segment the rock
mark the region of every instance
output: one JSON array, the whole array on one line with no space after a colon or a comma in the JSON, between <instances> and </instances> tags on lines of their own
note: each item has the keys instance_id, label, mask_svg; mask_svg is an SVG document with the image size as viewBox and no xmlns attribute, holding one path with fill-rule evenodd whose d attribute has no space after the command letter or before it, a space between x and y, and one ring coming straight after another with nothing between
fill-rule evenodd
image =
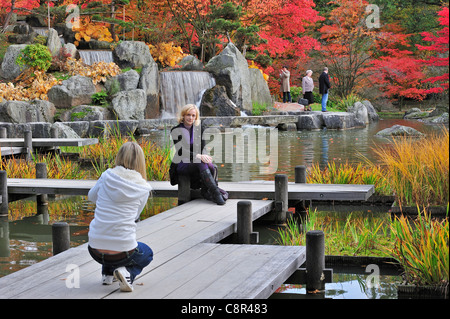
<instances>
[{"instance_id":1,"label":"rock","mask_svg":"<svg viewBox=\"0 0 450 319\"><path fill-rule=\"evenodd\" d=\"M216 86L210 89L206 90L202 98L199 110L201 116L240 116L240 111L232 101L228 98L225 87L220 85L216 85Z\"/></svg>"},{"instance_id":2,"label":"rock","mask_svg":"<svg viewBox=\"0 0 450 319\"><path fill-rule=\"evenodd\" d=\"M56 30L52 28L51 27L48 33L47 46L52 54L52 56L56 56L60 54L60 51L62 47L61 41Z\"/></svg>"},{"instance_id":3,"label":"rock","mask_svg":"<svg viewBox=\"0 0 450 319\"><path fill-rule=\"evenodd\" d=\"M56 110L53 104L47 101L35 100L30 102L18 101L6 101L0 104L0 121L4 122L17 123L40 122L53 122L53 117Z\"/></svg>"},{"instance_id":4,"label":"rock","mask_svg":"<svg viewBox=\"0 0 450 319\"><path fill-rule=\"evenodd\" d=\"M252 68L249 68L250 79L251 93L251 99L252 103L257 103L261 105L265 105L268 107L272 107L273 105L272 99L268 85L264 78L264 77L260 70Z\"/></svg>"},{"instance_id":5,"label":"rock","mask_svg":"<svg viewBox=\"0 0 450 319\"><path fill-rule=\"evenodd\" d=\"M58 108L70 108L74 106L90 104L92 103L92 95L97 92L95 86L93 83L91 78L77 75L70 78L62 82L62 85L56 85L51 88L48 92L48 97L49 101L53 103Z\"/></svg>"},{"instance_id":6,"label":"rock","mask_svg":"<svg viewBox=\"0 0 450 319\"><path fill-rule=\"evenodd\" d=\"M435 124L448 124L449 122L449 113L445 112L441 114L436 116L432 116L428 117L418 121L421 121L426 123Z\"/></svg>"},{"instance_id":7,"label":"rock","mask_svg":"<svg viewBox=\"0 0 450 319\"><path fill-rule=\"evenodd\" d=\"M51 126L57 128L58 135L56 136L59 138L80 138L79 134L69 126L66 125L60 122L56 122Z\"/></svg>"},{"instance_id":8,"label":"rock","mask_svg":"<svg viewBox=\"0 0 450 319\"><path fill-rule=\"evenodd\" d=\"M76 134L82 138L87 138L92 136L90 134L89 136L90 130L90 122L88 121L78 121L74 122L60 122L66 126L71 128Z\"/></svg>"},{"instance_id":9,"label":"rock","mask_svg":"<svg viewBox=\"0 0 450 319\"><path fill-rule=\"evenodd\" d=\"M28 45L24 44L20 44L18 45L11 45L7 48L0 70L0 79L3 79L7 81L11 81L18 77L22 71L23 71L29 67L25 66L19 67L16 63L16 59L24 48Z\"/></svg>"},{"instance_id":10,"label":"rock","mask_svg":"<svg viewBox=\"0 0 450 319\"><path fill-rule=\"evenodd\" d=\"M368 114L369 120L370 123L375 122L379 120L379 115L378 115L376 110L370 101L366 100L365 100L361 103L364 104L366 106Z\"/></svg>"},{"instance_id":11,"label":"rock","mask_svg":"<svg viewBox=\"0 0 450 319\"><path fill-rule=\"evenodd\" d=\"M325 126L329 129L346 129L358 127L365 127L365 123L361 120L357 119L353 113L345 112L327 112L322 115Z\"/></svg>"},{"instance_id":12,"label":"rock","mask_svg":"<svg viewBox=\"0 0 450 319\"><path fill-rule=\"evenodd\" d=\"M78 50L77 50L76 46L72 43L65 43L63 47L68 55L69 54L71 55L69 56L75 59L75 58L79 58Z\"/></svg>"},{"instance_id":13,"label":"rock","mask_svg":"<svg viewBox=\"0 0 450 319\"><path fill-rule=\"evenodd\" d=\"M323 115L318 112L311 112L308 114L302 114L298 116L297 127L298 130L318 130L323 128L324 124L323 117L321 116Z\"/></svg>"},{"instance_id":14,"label":"rock","mask_svg":"<svg viewBox=\"0 0 450 319\"><path fill-rule=\"evenodd\" d=\"M111 111L107 108L99 106L81 105L75 107L72 109L65 112L60 115L60 120L63 122L83 121L106 120L111 120L115 118Z\"/></svg>"},{"instance_id":15,"label":"rock","mask_svg":"<svg viewBox=\"0 0 450 319\"><path fill-rule=\"evenodd\" d=\"M160 111L159 90L159 74L158 67L155 61L152 58L152 62L146 65L142 68L138 85L138 89L144 90L146 94L146 101L145 118L159 118L161 113Z\"/></svg>"},{"instance_id":16,"label":"rock","mask_svg":"<svg viewBox=\"0 0 450 319\"><path fill-rule=\"evenodd\" d=\"M124 69L129 67L134 69L137 68L141 68L147 65L152 63L153 59L150 53L149 47L143 42L135 41L123 41L117 45L113 51L113 57L114 61L120 68Z\"/></svg>"},{"instance_id":17,"label":"rock","mask_svg":"<svg viewBox=\"0 0 450 319\"><path fill-rule=\"evenodd\" d=\"M95 39L91 39L88 43L90 49L95 50L111 50L112 44L111 42L103 41L99 41Z\"/></svg>"},{"instance_id":18,"label":"rock","mask_svg":"<svg viewBox=\"0 0 450 319\"><path fill-rule=\"evenodd\" d=\"M424 136L424 134L410 127L406 126L398 125L394 125L394 126L382 130L376 133L375 136L383 137L398 136Z\"/></svg>"},{"instance_id":19,"label":"rock","mask_svg":"<svg viewBox=\"0 0 450 319\"><path fill-rule=\"evenodd\" d=\"M203 71L204 67L201 61L194 56L190 55L186 56L177 64L181 66L181 70L186 71Z\"/></svg>"},{"instance_id":20,"label":"rock","mask_svg":"<svg viewBox=\"0 0 450 319\"><path fill-rule=\"evenodd\" d=\"M144 90L140 89L135 89L137 90L123 91L116 94L112 101L112 109L115 114L119 120L139 120L144 119L144 114L147 103L146 94Z\"/></svg>"},{"instance_id":21,"label":"rock","mask_svg":"<svg viewBox=\"0 0 450 319\"><path fill-rule=\"evenodd\" d=\"M360 102L356 102L355 104L348 108L348 112L351 113L355 114L356 119L366 124L370 123L369 122L368 110L364 104Z\"/></svg>"},{"instance_id":22,"label":"rock","mask_svg":"<svg viewBox=\"0 0 450 319\"><path fill-rule=\"evenodd\" d=\"M119 91L124 91L133 90L137 89L140 77L138 72L134 70L130 70L126 72L125 72L113 77L108 79L105 84L105 88L106 88L108 92L111 92L111 86L114 86L114 82L117 81L117 87Z\"/></svg>"},{"instance_id":23,"label":"rock","mask_svg":"<svg viewBox=\"0 0 450 319\"><path fill-rule=\"evenodd\" d=\"M17 34L27 35L32 33L34 32L32 27L29 25L25 23L26 24L20 23L22 24L16 24L13 29L13 32Z\"/></svg>"},{"instance_id":24,"label":"rock","mask_svg":"<svg viewBox=\"0 0 450 319\"><path fill-rule=\"evenodd\" d=\"M427 117L431 114L429 112L420 110L419 108L412 108L412 109L405 111L403 118L406 119L422 119Z\"/></svg>"},{"instance_id":25,"label":"rock","mask_svg":"<svg viewBox=\"0 0 450 319\"><path fill-rule=\"evenodd\" d=\"M242 110L252 112L252 105L250 81L250 74L247 61L245 58L233 43L229 43L221 53L210 60L204 69L213 74L217 85L221 85L225 87L229 98Z\"/></svg>"},{"instance_id":26,"label":"rock","mask_svg":"<svg viewBox=\"0 0 450 319\"><path fill-rule=\"evenodd\" d=\"M137 128L140 122L135 120L123 121L117 121L113 120L111 121L93 121L89 122L90 124L89 132L89 136L98 137L102 137L107 138L114 134L118 131L122 136L134 135Z\"/></svg>"}]
</instances>

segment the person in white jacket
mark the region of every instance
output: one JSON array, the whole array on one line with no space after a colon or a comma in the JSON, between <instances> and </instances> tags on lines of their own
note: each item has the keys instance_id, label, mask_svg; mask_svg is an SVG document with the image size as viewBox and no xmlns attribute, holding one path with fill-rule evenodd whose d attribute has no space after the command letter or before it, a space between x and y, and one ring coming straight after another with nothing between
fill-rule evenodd
<instances>
[{"instance_id":1,"label":"person in white jacket","mask_svg":"<svg viewBox=\"0 0 450 319\"><path fill-rule=\"evenodd\" d=\"M125 142L119 150L115 160L115 167L107 169L100 177L95 185L88 193L88 199L96 204L94 218L90 224L88 236L89 240L88 249L93 259L102 264L102 284L112 284L114 278L118 280L121 291L133 291L132 284L135 278L153 259L153 252L149 246L136 240L136 222L146 204L152 188L147 182L146 177L145 157L142 149L136 142Z\"/></svg>"}]
</instances>

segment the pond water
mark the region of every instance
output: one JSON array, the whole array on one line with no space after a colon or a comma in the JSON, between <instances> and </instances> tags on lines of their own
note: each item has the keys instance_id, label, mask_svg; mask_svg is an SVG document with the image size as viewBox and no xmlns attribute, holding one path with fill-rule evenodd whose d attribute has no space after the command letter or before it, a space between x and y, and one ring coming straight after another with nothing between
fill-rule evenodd
<instances>
[{"instance_id":1,"label":"pond water","mask_svg":"<svg viewBox=\"0 0 450 319\"><path fill-rule=\"evenodd\" d=\"M269 172L260 170L261 163L244 161L238 164L226 163L218 163L219 175L219 181L272 180L275 174L281 173L288 174L289 180L294 181L294 168L298 165L310 165L317 162L323 167L330 161L341 162L358 163L362 161L362 155L377 164L377 160L372 149L376 145L382 146L391 144L390 140L374 137L375 133L394 124L406 125L425 133L438 132L442 131L442 126L428 125L419 122L399 119L381 120L365 128L341 131L330 130L287 132L276 132L278 148L276 167ZM0 277L16 271L52 256L51 231L51 224L58 221L67 221L71 226L71 245L76 246L87 241L88 226L93 217L93 205L83 196L49 199L49 217L35 216L36 204L34 200L26 200L10 203L10 219L0 219ZM361 278L346 276L342 279L334 278L335 284L328 284L326 298L346 298L350 299L369 298L396 298L395 294L388 294L383 291L391 288L383 286L379 292L366 293L361 287ZM143 215L143 219L175 206L177 202L177 198L151 198ZM163 146L167 142L167 132L161 131L153 131L146 137ZM295 294L302 293L301 287L288 286L284 289L287 294ZM387 283L396 279L388 278ZM266 145L266 149L270 151L270 145ZM257 128L243 128L244 130Z\"/></svg>"}]
</instances>

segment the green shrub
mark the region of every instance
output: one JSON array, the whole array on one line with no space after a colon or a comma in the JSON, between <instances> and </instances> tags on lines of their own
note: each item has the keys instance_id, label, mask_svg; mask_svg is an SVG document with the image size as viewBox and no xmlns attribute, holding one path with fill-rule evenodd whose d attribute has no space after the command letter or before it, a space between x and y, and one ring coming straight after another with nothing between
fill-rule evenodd
<instances>
[{"instance_id":1,"label":"green shrub","mask_svg":"<svg viewBox=\"0 0 450 319\"><path fill-rule=\"evenodd\" d=\"M105 105L108 105L107 97L108 99L108 94L106 91L102 90L102 91L95 93L92 96L92 101L94 105L107 106Z\"/></svg>"},{"instance_id":2,"label":"green shrub","mask_svg":"<svg viewBox=\"0 0 450 319\"><path fill-rule=\"evenodd\" d=\"M19 66L23 66L27 65L32 68L43 71L47 71L51 65L52 59L52 54L46 46L39 44L34 44L26 46L22 51L20 55L17 57L16 62Z\"/></svg>"}]
</instances>

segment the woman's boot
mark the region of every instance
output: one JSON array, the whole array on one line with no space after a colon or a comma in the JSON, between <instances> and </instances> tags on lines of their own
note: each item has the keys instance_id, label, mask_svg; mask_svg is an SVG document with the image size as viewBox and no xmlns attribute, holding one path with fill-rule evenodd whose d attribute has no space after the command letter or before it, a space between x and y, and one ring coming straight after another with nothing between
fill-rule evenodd
<instances>
[{"instance_id":1,"label":"woman's boot","mask_svg":"<svg viewBox=\"0 0 450 319\"><path fill-rule=\"evenodd\" d=\"M213 201L219 205L223 205L226 203L225 202L219 189L209 169L205 169L207 170L203 170L200 174L202 180L204 184L207 188L211 196Z\"/></svg>"}]
</instances>

